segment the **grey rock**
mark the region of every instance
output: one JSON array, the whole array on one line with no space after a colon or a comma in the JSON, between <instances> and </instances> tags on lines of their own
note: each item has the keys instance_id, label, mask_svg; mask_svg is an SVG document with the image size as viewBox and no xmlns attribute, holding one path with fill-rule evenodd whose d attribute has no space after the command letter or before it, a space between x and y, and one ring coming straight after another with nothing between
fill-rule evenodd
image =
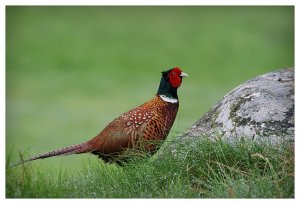
<instances>
[{"instance_id":1,"label":"grey rock","mask_svg":"<svg viewBox=\"0 0 300 204\"><path fill-rule=\"evenodd\" d=\"M233 143L242 139L247 139L259 142L263 142L270 141L272 144L286 141L294 143L294 68L289 68L265 74L251 79L237 87L226 95L189 129L178 137L182 139L205 137L212 139L222 138L228 142Z\"/></svg>"}]
</instances>

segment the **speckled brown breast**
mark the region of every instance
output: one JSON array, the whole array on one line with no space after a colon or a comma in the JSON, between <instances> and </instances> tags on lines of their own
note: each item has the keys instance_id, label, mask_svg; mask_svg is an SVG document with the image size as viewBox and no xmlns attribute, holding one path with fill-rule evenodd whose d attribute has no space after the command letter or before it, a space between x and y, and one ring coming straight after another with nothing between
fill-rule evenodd
<instances>
[{"instance_id":1,"label":"speckled brown breast","mask_svg":"<svg viewBox=\"0 0 300 204\"><path fill-rule=\"evenodd\" d=\"M165 140L175 120L179 105L179 103L170 103L163 100L158 96L156 96L149 101L123 114L107 125L100 134L91 140L92 144L97 144L99 150L92 153L97 154L106 161L110 161L114 155L119 155L123 152L129 149L142 149L154 153L156 150L161 140Z\"/></svg>"},{"instance_id":2,"label":"speckled brown breast","mask_svg":"<svg viewBox=\"0 0 300 204\"><path fill-rule=\"evenodd\" d=\"M160 98L158 98L157 101L157 108L156 113L147 124L143 131L143 135L142 139L143 143L143 147L148 151L155 151L161 140L165 140L175 120L178 109L179 104L177 103L169 103L164 101Z\"/></svg>"}]
</instances>

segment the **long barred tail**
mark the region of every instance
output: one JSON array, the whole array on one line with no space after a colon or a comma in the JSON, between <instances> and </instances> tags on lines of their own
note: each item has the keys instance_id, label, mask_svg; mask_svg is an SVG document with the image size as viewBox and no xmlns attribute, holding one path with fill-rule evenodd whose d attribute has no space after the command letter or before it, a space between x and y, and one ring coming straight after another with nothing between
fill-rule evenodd
<instances>
[{"instance_id":1,"label":"long barred tail","mask_svg":"<svg viewBox=\"0 0 300 204\"><path fill-rule=\"evenodd\" d=\"M52 151L38 155L26 160L23 160L10 167L12 167L29 162L35 160L39 159L43 159L51 157L58 156L74 154L78 154L85 153L93 151L93 146L88 142L84 142L86 143L77 144L66 147L65 147Z\"/></svg>"}]
</instances>

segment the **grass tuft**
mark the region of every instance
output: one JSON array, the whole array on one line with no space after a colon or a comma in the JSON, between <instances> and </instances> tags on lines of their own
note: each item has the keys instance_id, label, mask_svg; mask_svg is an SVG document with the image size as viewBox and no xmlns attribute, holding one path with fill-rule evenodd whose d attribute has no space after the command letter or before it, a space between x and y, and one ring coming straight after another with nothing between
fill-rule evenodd
<instances>
[{"instance_id":1,"label":"grass tuft","mask_svg":"<svg viewBox=\"0 0 300 204\"><path fill-rule=\"evenodd\" d=\"M78 169L77 173L70 173L62 169L58 171L51 169L43 171L28 165L7 169L6 194L7 198L33 198L37 197L44 198L66 198L70 197L77 198L180 198L294 198L294 149L288 144L281 145L280 148L264 144L255 144L245 141L240 142L234 146L228 144L222 141L210 141L206 139L201 139L193 142L168 145L162 149L153 157L148 159L142 158L132 158L123 166L105 164L99 160L99 162L87 162L82 169Z\"/></svg>"}]
</instances>

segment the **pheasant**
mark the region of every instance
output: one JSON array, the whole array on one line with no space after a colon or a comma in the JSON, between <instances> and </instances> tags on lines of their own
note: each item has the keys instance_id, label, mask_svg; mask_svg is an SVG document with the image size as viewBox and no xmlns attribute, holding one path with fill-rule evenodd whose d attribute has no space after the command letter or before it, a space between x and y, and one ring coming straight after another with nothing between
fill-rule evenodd
<instances>
[{"instance_id":1,"label":"pheasant","mask_svg":"<svg viewBox=\"0 0 300 204\"><path fill-rule=\"evenodd\" d=\"M142 150L152 154L158 150L159 146L159 141L164 141L166 138L175 120L179 105L177 90L181 85L183 77L189 77L186 73L182 72L179 66L165 71L163 71L159 87L156 95L149 101L123 114L115 119L110 123L95 137L85 142L62 148L35 156L27 160L23 160L15 165L14 166L35 160L64 155L87 153L91 153L98 156L106 162L114 162L120 164L127 158L126 153L130 152L130 150Z\"/></svg>"}]
</instances>

